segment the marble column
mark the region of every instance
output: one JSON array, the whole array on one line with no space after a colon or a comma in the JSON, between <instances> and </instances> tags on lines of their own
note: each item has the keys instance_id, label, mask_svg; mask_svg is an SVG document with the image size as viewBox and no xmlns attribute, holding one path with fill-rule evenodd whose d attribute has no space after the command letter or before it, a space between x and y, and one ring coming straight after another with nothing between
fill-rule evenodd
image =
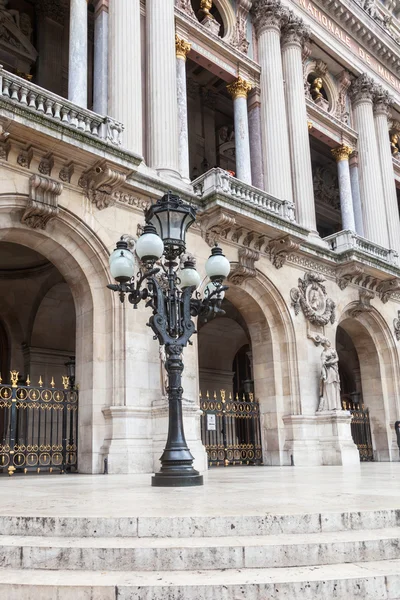
<instances>
[{"instance_id":1,"label":"marble column","mask_svg":"<svg viewBox=\"0 0 400 600\"><path fill-rule=\"evenodd\" d=\"M356 232L353 204L350 175L349 162L349 157L352 152L351 148L345 145L341 145L331 151L337 163L339 190L342 221L342 230Z\"/></svg>"},{"instance_id":2,"label":"marble column","mask_svg":"<svg viewBox=\"0 0 400 600\"><path fill-rule=\"evenodd\" d=\"M356 233L361 236L364 236L363 218L361 201L359 180L358 159L358 152L354 151L350 157L349 164L351 186L353 202L354 216L355 221Z\"/></svg>"},{"instance_id":3,"label":"marble column","mask_svg":"<svg viewBox=\"0 0 400 600\"><path fill-rule=\"evenodd\" d=\"M174 8L174 0L147 0L146 5L147 82L148 144L148 164L160 173L179 177L178 154L178 106L176 96L176 62Z\"/></svg>"},{"instance_id":4,"label":"marble column","mask_svg":"<svg viewBox=\"0 0 400 600\"><path fill-rule=\"evenodd\" d=\"M293 192L297 219L299 224L316 233L316 219L310 147L303 74L302 55L302 47L310 35L301 18L290 16L282 31L282 52L283 74L285 82L286 101L291 159Z\"/></svg>"},{"instance_id":5,"label":"marble column","mask_svg":"<svg viewBox=\"0 0 400 600\"><path fill-rule=\"evenodd\" d=\"M142 106L142 61L140 15L140 0L115 0L109 3L109 79L108 83L109 111L110 115L124 124L123 143L126 148L143 157L142 123L143 119Z\"/></svg>"},{"instance_id":6,"label":"marble column","mask_svg":"<svg viewBox=\"0 0 400 600\"><path fill-rule=\"evenodd\" d=\"M250 84L239 76L234 82L227 86L227 88L233 99L234 107L235 152L236 154L236 177L243 182L251 185L252 181L251 172L250 147L247 102L247 95L251 88Z\"/></svg>"},{"instance_id":7,"label":"marble column","mask_svg":"<svg viewBox=\"0 0 400 600\"><path fill-rule=\"evenodd\" d=\"M182 178L190 180L189 165L189 149L188 126L187 92L186 73L186 60L191 48L191 44L176 35L175 39L176 47L176 66L177 88L178 114L178 153L179 171Z\"/></svg>"},{"instance_id":8,"label":"marble column","mask_svg":"<svg viewBox=\"0 0 400 600\"><path fill-rule=\"evenodd\" d=\"M366 74L362 74L353 82L349 92L352 100L354 120L354 127L358 133L358 148L361 202L363 207L363 213L364 233L366 238L384 247L389 249L389 241L384 197L379 154L373 112L373 101L376 91L376 86L372 78Z\"/></svg>"},{"instance_id":9,"label":"marble column","mask_svg":"<svg viewBox=\"0 0 400 600\"><path fill-rule=\"evenodd\" d=\"M263 167L262 142L261 127L261 114L259 90L255 90L249 95L248 108L249 136L250 142L251 169L252 181L252 185L260 189L264 190Z\"/></svg>"},{"instance_id":10,"label":"marble column","mask_svg":"<svg viewBox=\"0 0 400 600\"><path fill-rule=\"evenodd\" d=\"M282 20L287 11L281 5L280 0L255 0L251 10L258 41L258 59L261 67L260 84L261 106L261 120L263 151L264 190L279 199L293 200L291 176L289 143L282 66L280 39Z\"/></svg>"},{"instance_id":11,"label":"marble column","mask_svg":"<svg viewBox=\"0 0 400 600\"><path fill-rule=\"evenodd\" d=\"M79 106L87 108L87 91L88 87L87 83L88 75L88 15L87 0L70 0L70 21L69 44L69 60L68 99Z\"/></svg>"},{"instance_id":12,"label":"marble column","mask_svg":"<svg viewBox=\"0 0 400 600\"><path fill-rule=\"evenodd\" d=\"M390 107L393 103L393 99L389 95L383 88L380 88L378 94L375 98L374 110L375 126L379 152L382 178L384 200L386 208L386 213L388 229L389 243L390 248L400 252L400 222L395 181L394 176L393 163L389 135L389 129Z\"/></svg>"},{"instance_id":13,"label":"marble column","mask_svg":"<svg viewBox=\"0 0 400 600\"><path fill-rule=\"evenodd\" d=\"M93 85L93 111L104 116L108 114L108 2L105 0L97 0L95 7L94 38L94 62Z\"/></svg>"}]
</instances>

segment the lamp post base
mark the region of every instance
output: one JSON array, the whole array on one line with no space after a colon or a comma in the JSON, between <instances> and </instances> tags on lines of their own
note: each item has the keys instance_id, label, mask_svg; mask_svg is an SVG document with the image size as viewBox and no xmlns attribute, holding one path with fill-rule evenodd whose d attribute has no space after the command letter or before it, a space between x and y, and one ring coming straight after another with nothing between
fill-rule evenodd
<instances>
[{"instance_id":1,"label":"lamp post base","mask_svg":"<svg viewBox=\"0 0 400 600\"><path fill-rule=\"evenodd\" d=\"M180 487L199 486L203 485L203 476L194 471L193 474L183 474L181 475L177 474L169 475L161 473L156 473L152 478L152 487Z\"/></svg>"}]
</instances>

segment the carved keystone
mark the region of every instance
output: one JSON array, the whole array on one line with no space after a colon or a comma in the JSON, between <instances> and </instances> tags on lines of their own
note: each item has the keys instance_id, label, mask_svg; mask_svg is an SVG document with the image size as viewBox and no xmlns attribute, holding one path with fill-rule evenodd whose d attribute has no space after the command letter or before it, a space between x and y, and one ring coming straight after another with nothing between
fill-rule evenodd
<instances>
[{"instance_id":1,"label":"carved keystone","mask_svg":"<svg viewBox=\"0 0 400 600\"><path fill-rule=\"evenodd\" d=\"M370 312L374 309L371 305L371 300L375 297L375 293L370 290L364 289L359 289L359 300L355 307L350 311L350 316L355 318L361 314L366 312Z\"/></svg>"},{"instance_id":2,"label":"carved keystone","mask_svg":"<svg viewBox=\"0 0 400 600\"><path fill-rule=\"evenodd\" d=\"M58 205L58 197L61 193L63 189L63 185L61 183L45 177L37 175L32 175L29 180L29 199L27 208L21 218L21 222L34 229L44 229L49 221L58 215L59 210Z\"/></svg>"},{"instance_id":3,"label":"carved keystone","mask_svg":"<svg viewBox=\"0 0 400 600\"><path fill-rule=\"evenodd\" d=\"M240 285L247 279L256 277L257 273L255 267L255 262L259 260L260 254L259 252L248 248L240 248L238 252L239 262L234 264L234 266L227 279L234 285Z\"/></svg>"}]
</instances>

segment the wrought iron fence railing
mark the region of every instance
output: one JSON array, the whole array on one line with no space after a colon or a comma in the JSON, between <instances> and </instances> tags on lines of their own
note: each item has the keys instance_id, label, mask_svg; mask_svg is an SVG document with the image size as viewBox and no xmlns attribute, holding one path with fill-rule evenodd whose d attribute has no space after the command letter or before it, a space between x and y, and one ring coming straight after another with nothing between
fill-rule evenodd
<instances>
[{"instance_id":1,"label":"wrought iron fence railing","mask_svg":"<svg viewBox=\"0 0 400 600\"><path fill-rule=\"evenodd\" d=\"M70 385L69 377L62 376L62 387L56 387L53 377L49 385L44 385L41 376L37 385L32 384L28 376L24 385L20 383L18 371L11 371L10 383L3 383L0 376L0 472L11 474L17 471L24 472L46 470L52 472L55 468L61 472L77 470L78 390Z\"/></svg>"},{"instance_id":2,"label":"wrought iron fence railing","mask_svg":"<svg viewBox=\"0 0 400 600\"><path fill-rule=\"evenodd\" d=\"M342 397L342 408L349 411L352 414L351 429L353 440L359 451L361 462L369 462L374 460L373 448L370 421L369 409L361 402L357 402L351 399L347 396Z\"/></svg>"}]
</instances>

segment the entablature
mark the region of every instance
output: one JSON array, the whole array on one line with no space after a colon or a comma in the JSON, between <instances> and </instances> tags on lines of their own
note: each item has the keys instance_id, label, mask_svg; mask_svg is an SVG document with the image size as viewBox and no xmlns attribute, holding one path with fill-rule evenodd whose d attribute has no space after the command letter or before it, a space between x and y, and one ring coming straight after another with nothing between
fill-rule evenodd
<instances>
[{"instance_id":1,"label":"entablature","mask_svg":"<svg viewBox=\"0 0 400 600\"><path fill-rule=\"evenodd\" d=\"M308 118L311 125L310 129L313 128L317 130L321 133L325 140L331 140L339 144L343 144L355 149L357 145L358 135L356 131L316 104L311 100L307 98L306 101Z\"/></svg>"}]
</instances>

